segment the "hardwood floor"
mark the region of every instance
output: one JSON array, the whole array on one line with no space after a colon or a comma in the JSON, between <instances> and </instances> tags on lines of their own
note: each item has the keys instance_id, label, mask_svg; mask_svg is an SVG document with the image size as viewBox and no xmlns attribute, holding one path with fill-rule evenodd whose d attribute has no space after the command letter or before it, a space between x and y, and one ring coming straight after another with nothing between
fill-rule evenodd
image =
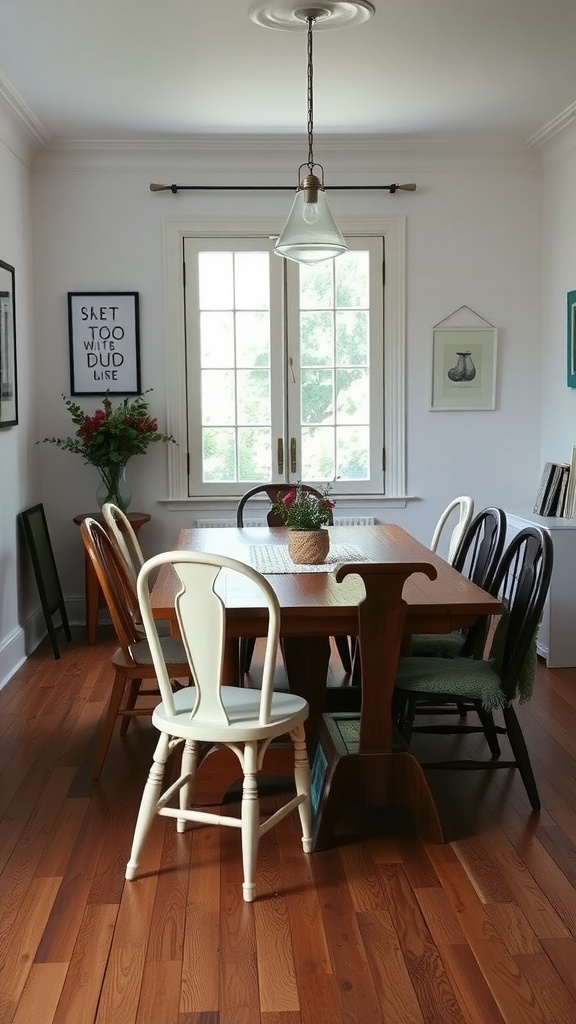
<instances>
[{"instance_id":1,"label":"hardwood floor","mask_svg":"<svg viewBox=\"0 0 576 1024\"><path fill-rule=\"evenodd\" d=\"M0 1021L4 1024L361 1024L575 1024L576 1013L576 669L550 671L539 665L535 697L519 712L540 789L543 811L533 815L517 772L431 772L430 779L450 842L440 847L421 842L415 834L380 821L380 832L307 857L302 853L297 816L290 817L261 839L255 904L242 902L240 838L235 829L200 827L179 836L171 819L156 820L138 879L126 884L123 877L138 805L156 736L147 719L134 720L123 740L116 730L99 784L91 782L92 761L112 674L108 659L114 643L104 635L92 649L76 639L56 662L44 644L0 693ZM227 794L234 808L238 770L232 754L211 755L200 772L198 799L219 805ZM270 750L265 770L281 775L287 762L285 748ZM264 787L263 802L269 807L275 796ZM331 682L339 685L337 656Z\"/></svg>"}]
</instances>

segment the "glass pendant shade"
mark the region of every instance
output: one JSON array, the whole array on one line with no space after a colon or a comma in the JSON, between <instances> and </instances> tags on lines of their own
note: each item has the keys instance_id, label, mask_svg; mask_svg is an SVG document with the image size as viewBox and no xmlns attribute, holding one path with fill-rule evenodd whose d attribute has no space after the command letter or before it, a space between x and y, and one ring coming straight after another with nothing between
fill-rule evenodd
<instances>
[{"instance_id":1,"label":"glass pendant shade","mask_svg":"<svg viewBox=\"0 0 576 1024\"><path fill-rule=\"evenodd\" d=\"M312 264L336 257L347 250L347 245L332 216L324 191L318 188L316 202L312 203L306 201L306 190L298 189L289 216L274 248L276 254L301 263Z\"/></svg>"}]
</instances>

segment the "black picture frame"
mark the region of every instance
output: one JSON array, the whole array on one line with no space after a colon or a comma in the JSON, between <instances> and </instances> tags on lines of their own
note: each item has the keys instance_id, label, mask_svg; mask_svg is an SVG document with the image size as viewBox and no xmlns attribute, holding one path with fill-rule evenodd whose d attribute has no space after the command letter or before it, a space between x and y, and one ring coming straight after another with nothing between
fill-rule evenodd
<instances>
[{"instance_id":1,"label":"black picture frame","mask_svg":"<svg viewBox=\"0 0 576 1024\"><path fill-rule=\"evenodd\" d=\"M58 624L54 622L54 615L59 612L60 624L68 641L72 640L70 627L51 542L43 504L39 503L21 512L20 519L29 550L36 580L43 612L55 659L60 658L57 634Z\"/></svg>"},{"instance_id":2,"label":"black picture frame","mask_svg":"<svg viewBox=\"0 0 576 1024\"><path fill-rule=\"evenodd\" d=\"M72 395L109 394L136 395L141 393L139 329L139 292L68 292L69 349L70 353L70 390Z\"/></svg>"},{"instance_id":3,"label":"black picture frame","mask_svg":"<svg viewBox=\"0 0 576 1024\"><path fill-rule=\"evenodd\" d=\"M18 424L17 360L16 334L15 297L15 270L13 266L0 260L0 428L10 427Z\"/></svg>"},{"instance_id":4,"label":"black picture frame","mask_svg":"<svg viewBox=\"0 0 576 1024\"><path fill-rule=\"evenodd\" d=\"M576 290L572 290L567 293L567 386L570 388L576 388Z\"/></svg>"}]
</instances>

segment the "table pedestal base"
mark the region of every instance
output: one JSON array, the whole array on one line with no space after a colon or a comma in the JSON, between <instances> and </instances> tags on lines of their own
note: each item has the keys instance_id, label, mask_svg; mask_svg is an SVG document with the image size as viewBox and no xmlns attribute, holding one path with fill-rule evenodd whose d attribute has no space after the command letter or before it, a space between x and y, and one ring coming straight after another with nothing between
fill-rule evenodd
<instances>
[{"instance_id":1,"label":"table pedestal base","mask_svg":"<svg viewBox=\"0 0 576 1024\"><path fill-rule=\"evenodd\" d=\"M312 764L313 850L324 849L336 840L338 827L348 806L356 804L366 808L402 808L410 812L420 834L431 842L444 843L444 835L435 804L422 768L399 735L394 734L391 751L359 752L360 715L336 715L324 714L320 722L317 742Z\"/></svg>"}]
</instances>

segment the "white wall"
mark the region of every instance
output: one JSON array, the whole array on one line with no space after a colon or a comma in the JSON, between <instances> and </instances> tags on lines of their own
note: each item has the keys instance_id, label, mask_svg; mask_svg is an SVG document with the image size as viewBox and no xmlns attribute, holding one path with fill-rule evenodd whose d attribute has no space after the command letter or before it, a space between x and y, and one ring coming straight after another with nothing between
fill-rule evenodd
<instances>
[{"instance_id":1,"label":"white wall","mask_svg":"<svg viewBox=\"0 0 576 1024\"><path fill-rule=\"evenodd\" d=\"M417 193L333 192L329 198L335 216L369 214L371 210L407 215L408 493L418 499L386 514L428 543L437 517L454 494L471 493L479 507L489 504L519 507L532 504L540 474L542 181L537 155L493 148L433 149L355 143L353 151L326 140L322 159L328 180L351 184L415 180ZM268 184L294 181L302 145L279 141L273 150L265 139L235 146L215 142L151 152L134 149L47 151L36 164L33 184L36 288L39 436L68 434L71 424L60 395L69 392L66 296L69 290L136 290L140 295L143 388L154 387L150 402L162 428L166 422L163 227L166 218L215 213L277 215L280 228L292 201L289 192L150 193L149 182ZM499 328L497 407L493 412L429 412L431 328L465 303ZM74 456L46 445L41 451L41 492L51 521L65 595L81 600L83 579L80 538L71 516L95 508L96 471ZM170 544L179 526L194 518L190 510L170 511L157 500L167 497L166 453L160 445L127 466L135 509L151 511L153 518L140 535L146 553ZM82 398L82 407L93 408L97 403Z\"/></svg>"},{"instance_id":2,"label":"white wall","mask_svg":"<svg viewBox=\"0 0 576 1024\"><path fill-rule=\"evenodd\" d=\"M543 354L542 393L542 442L541 461L570 461L572 448L576 443L576 389L567 388L567 319L566 302L567 292L576 289L576 205L574 184L576 180L576 128L572 127L546 145L544 151L543 200L544 222L543 250L544 256L544 280L543 325L541 344Z\"/></svg>"},{"instance_id":3,"label":"white wall","mask_svg":"<svg viewBox=\"0 0 576 1024\"><path fill-rule=\"evenodd\" d=\"M0 108L0 183L2 198L2 210L0 232L0 259L15 268L15 283L19 422L17 426L0 428L0 687L37 642L44 622L38 612L38 595L18 528L18 512L42 499L37 469L37 453L34 443L38 430L36 396L36 354L32 318L32 261L30 145L24 130L18 126L8 112Z\"/></svg>"}]
</instances>

